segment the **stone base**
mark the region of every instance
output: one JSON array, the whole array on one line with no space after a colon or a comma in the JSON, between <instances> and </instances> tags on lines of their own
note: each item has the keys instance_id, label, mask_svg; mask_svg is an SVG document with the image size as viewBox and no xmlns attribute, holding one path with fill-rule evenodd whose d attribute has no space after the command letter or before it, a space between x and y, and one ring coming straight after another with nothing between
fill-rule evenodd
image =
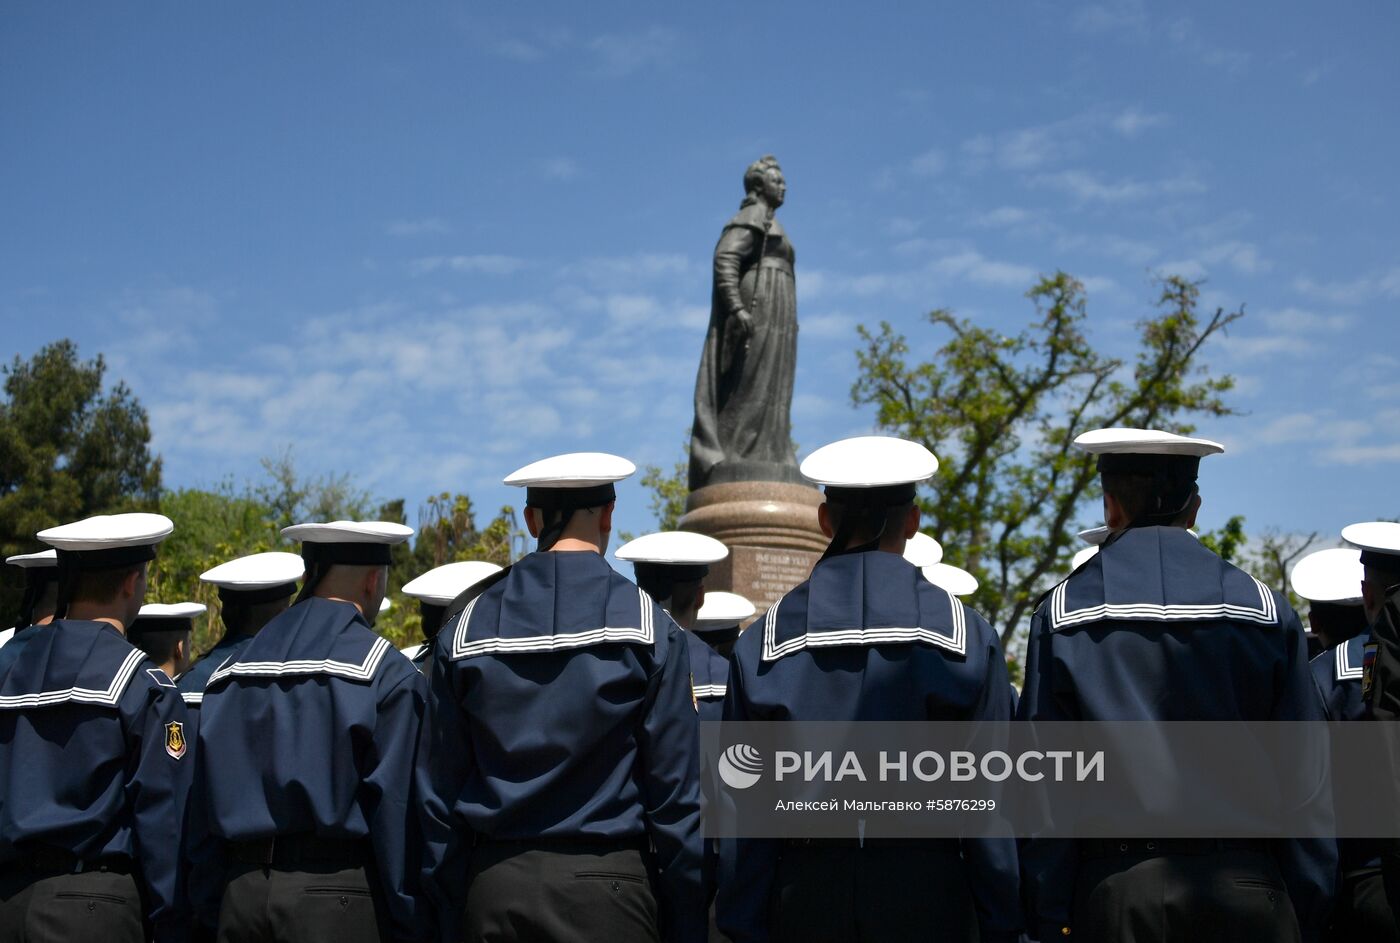
<instances>
[{"instance_id":1,"label":"stone base","mask_svg":"<svg viewBox=\"0 0 1400 943\"><path fill-rule=\"evenodd\" d=\"M818 526L816 509L824 500L820 491L809 486L782 482L747 481L711 485L691 493L679 528L712 536L730 547L730 557L713 565L706 581L707 588L738 593L752 601L761 613L808 576L828 542Z\"/></svg>"}]
</instances>

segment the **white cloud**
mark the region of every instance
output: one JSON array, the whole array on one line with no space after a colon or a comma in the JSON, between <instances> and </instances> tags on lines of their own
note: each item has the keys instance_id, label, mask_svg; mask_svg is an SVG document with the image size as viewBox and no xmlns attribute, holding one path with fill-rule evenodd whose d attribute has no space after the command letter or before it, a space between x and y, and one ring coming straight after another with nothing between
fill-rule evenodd
<instances>
[{"instance_id":1,"label":"white cloud","mask_svg":"<svg viewBox=\"0 0 1400 943\"><path fill-rule=\"evenodd\" d=\"M1385 271L1371 274L1347 281L1333 282L1319 282L1307 277L1295 279L1294 288L1300 293L1311 298L1338 305L1358 305L1377 300L1400 298L1400 264Z\"/></svg>"},{"instance_id":2,"label":"white cloud","mask_svg":"<svg viewBox=\"0 0 1400 943\"><path fill-rule=\"evenodd\" d=\"M826 340L836 340L851 341L855 336L855 329L858 322L856 318L842 313L830 313L810 316L802 315L800 319L800 330L802 338L814 338Z\"/></svg>"},{"instance_id":3,"label":"white cloud","mask_svg":"<svg viewBox=\"0 0 1400 943\"><path fill-rule=\"evenodd\" d=\"M1227 264L1240 274L1251 275L1268 271L1273 267L1273 263L1262 256L1255 244L1239 241L1231 241L1204 248L1198 255L1208 265Z\"/></svg>"},{"instance_id":4,"label":"white cloud","mask_svg":"<svg viewBox=\"0 0 1400 943\"><path fill-rule=\"evenodd\" d=\"M1012 263L988 259L974 250L968 250L938 259L933 265L933 270L940 275L964 278L975 283L986 285L1027 288L1034 282L1038 274L1034 268Z\"/></svg>"},{"instance_id":5,"label":"white cloud","mask_svg":"<svg viewBox=\"0 0 1400 943\"><path fill-rule=\"evenodd\" d=\"M409 237L436 234L445 234L451 232L451 228L446 221L436 217L411 220L399 220L391 222L386 226L386 233L391 236L398 237Z\"/></svg>"},{"instance_id":6,"label":"white cloud","mask_svg":"<svg viewBox=\"0 0 1400 943\"><path fill-rule=\"evenodd\" d=\"M410 262L410 271L416 275L423 275L442 270L457 272L496 275L510 275L526 267L528 263L524 260L513 256L494 254L479 254L475 255L435 256L417 259Z\"/></svg>"},{"instance_id":7,"label":"white cloud","mask_svg":"<svg viewBox=\"0 0 1400 943\"><path fill-rule=\"evenodd\" d=\"M1033 215L1028 210L1013 206L1003 206L975 215L971 221L972 225L982 228L999 228L1019 226L1031 220Z\"/></svg>"},{"instance_id":8,"label":"white cloud","mask_svg":"<svg viewBox=\"0 0 1400 943\"><path fill-rule=\"evenodd\" d=\"M1087 170L1066 170L1060 172L1041 174L1031 178L1030 184L1062 192L1082 202L1117 204L1135 202L1162 197L1201 193L1206 190L1205 185L1191 174L1182 174L1169 178L1145 181L1133 179L1105 180Z\"/></svg>"},{"instance_id":9,"label":"white cloud","mask_svg":"<svg viewBox=\"0 0 1400 943\"><path fill-rule=\"evenodd\" d=\"M922 153L911 160L909 166L910 170L915 176L926 177L938 176L946 169L947 159L943 151L937 148L933 148Z\"/></svg>"},{"instance_id":10,"label":"white cloud","mask_svg":"<svg viewBox=\"0 0 1400 943\"><path fill-rule=\"evenodd\" d=\"M1073 26L1080 31L1091 33L1121 32L1136 36L1146 35L1148 28L1147 12L1143 0L1111 0L1107 2L1089 4L1080 8L1074 15Z\"/></svg>"},{"instance_id":11,"label":"white cloud","mask_svg":"<svg viewBox=\"0 0 1400 943\"><path fill-rule=\"evenodd\" d=\"M554 157L540 161L540 169L542 174L546 179L558 181L567 181L575 179L579 176L581 169L575 160L567 157Z\"/></svg>"},{"instance_id":12,"label":"white cloud","mask_svg":"<svg viewBox=\"0 0 1400 943\"><path fill-rule=\"evenodd\" d=\"M1156 114L1144 112L1139 106L1133 106L1121 112L1110 121L1111 125L1119 134L1130 138L1135 137L1143 131L1150 128L1162 126L1168 123L1168 117L1163 114Z\"/></svg>"},{"instance_id":13,"label":"white cloud","mask_svg":"<svg viewBox=\"0 0 1400 943\"><path fill-rule=\"evenodd\" d=\"M677 56L679 36L674 30L659 26L653 26L642 30L624 33L601 34L588 42L587 47L595 58L597 71L606 76L618 78L629 76L644 69L671 64Z\"/></svg>"}]
</instances>

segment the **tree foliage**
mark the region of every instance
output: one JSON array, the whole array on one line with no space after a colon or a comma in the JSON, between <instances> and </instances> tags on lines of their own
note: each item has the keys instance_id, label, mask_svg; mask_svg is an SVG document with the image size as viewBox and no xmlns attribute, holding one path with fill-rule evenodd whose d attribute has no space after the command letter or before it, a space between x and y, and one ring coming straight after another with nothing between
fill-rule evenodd
<instances>
[{"instance_id":1,"label":"tree foliage","mask_svg":"<svg viewBox=\"0 0 1400 943\"><path fill-rule=\"evenodd\" d=\"M1160 279L1156 310L1138 322L1138 347L1130 363L1094 348L1085 332L1087 309L1083 284L1061 271L1038 282L1027 294L1037 310L1032 325L1011 337L940 310L927 316L931 328L947 337L928 360L913 360L909 340L883 322L877 331L860 327L859 376L851 390L854 403L875 405L880 428L925 444L941 459L932 496L920 497L927 531L944 543L947 560L971 571L982 585L972 602L1000 631L1005 644L1022 628L1036 599L1068 565L1077 546L1075 530L1100 515L1085 513L1096 477L1094 460L1072 446L1075 436L1098 427L1135 426L1189 434L1193 417L1231 414L1223 395L1233 387L1232 377L1205 375L1200 355L1207 342L1244 314L1242 310L1198 314L1199 284L1173 275Z\"/></svg>"},{"instance_id":2,"label":"tree foliage","mask_svg":"<svg viewBox=\"0 0 1400 943\"><path fill-rule=\"evenodd\" d=\"M161 460L151 453L148 414L123 381L103 392L106 363L101 356L83 362L73 341L63 340L45 346L27 361L17 357L4 369L4 400L0 404L0 556L43 549L33 534L50 526L96 514L156 508L161 491ZM20 574L7 574L0 592L0 610L8 615L16 610L23 589Z\"/></svg>"}]
</instances>

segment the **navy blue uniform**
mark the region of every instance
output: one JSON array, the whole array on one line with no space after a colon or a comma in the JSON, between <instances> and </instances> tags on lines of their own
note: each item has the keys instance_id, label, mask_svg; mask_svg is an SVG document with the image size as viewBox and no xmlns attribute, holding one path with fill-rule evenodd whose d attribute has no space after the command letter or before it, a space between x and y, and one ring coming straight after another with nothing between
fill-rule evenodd
<instances>
[{"instance_id":1,"label":"navy blue uniform","mask_svg":"<svg viewBox=\"0 0 1400 943\"><path fill-rule=\"evenodd\" d=\"M722 706L727 687L729 668L728 658L718 652L698 634L688 630L685 634L688 649L691 672L700 721L719 721L722 717Z\"/></svg>"},{"instance_id":2,"label":"navy blue uniform","mask_svg":"<svg viewBox=\"0 0 1400 943\"><path fill-rule=\"evenodd\" d=\"M1280 596L1246 573L1220 559L1184 529L1172 527L1138 527L1123 532L1049 593L1033 616L1028 642L1027 672L1018 713L1022 719L1053 721L1322 720L1322 706L1307 669L1305 633L1297 616ZM1030 841L1023 850L1027 896L1041 939L1060 938L1061 927L1071 926L1077 939L1090 931L1072 928L1077 872L1084 867L1073 844L1065 841ZM1333 894L1335 859L1334 842L1298 841L1276 843L1274 854L1305 940L1321 932ZM1216 920L1223 933L1229 922Z\"/></svg>"},{"instance_id":3,"label":"navy blue uniform","mask_svg":"<svg viewBox=\"0 0 1400 943\"><path fill-rule=\"evenodd\" d=\"M1316 656L1310 664L1313 679L1323 700L1326 719L1333 721L1352 721L1364 719L1366 714L1362 691L1364 648L1370 637L1368 631Z\"/></svg>"},{"instance_id":4,"label":"navy blue uniform","mask_svg":"<svg viewBox=\"0 0 1400 943\"><path fill-rule=\"evenodd\" d=\"M426 806L433 820L427 889L443 912L444 937L454 939L474 841L650 843L654 851L664 936L671 940L704 940L705 904L701 881L702 838L698 788L699 745L686 642L681 629L641 590L611 569L599 554L588 552L537 552L524 557L442 628L432 654L433 742L422 771L433 795Z\"/></svg>"},{"instance_id":5,"label":"navy blue uniform","mask_svg":"<svg viewBox=\"0 0 1400 943\"><path fill-rule=\"evenodd\" d=\"M734 648L723 716L726 721L1007 721L1011 717L1010 684L998 636L980 615L922 577L920 570L896 554L878 551L838 555L817 563L809 580L795 588L740 636ZM769 940L768 914L782 847L776 841L723 839L720 844L720 885L717 907L719 927L737 941ZM963 863L955 877L972 891L983 940L1010 939L1021 925L1016 850L1011 838L962 841ZM967 893L950 883L946 897Z\"/></svg>"},{"instance_id":6,"label":"navy blue uniform","mask_svg":"<svg viewBox=\"0 0 1400 943\"><path fill-rule=\"evenodd\" d=\"M0 873L27 867L36 848L60 851L86 863L126 859L140 882L150 935L159 942L185 939L187 925L179 863L186 806L194 762L193 745L185 737L186 709L169 678L114 628L102 622L63 620L17 633L0 658Z\"/></svg>"},{"instance_id":7,"label":"navy blue uniform","mask_svg":"<svg viewBox=\"0 0 1400 943\"><path fill-rule=\"evenodd\" d=\"M352 604L312 597L278 615L209 677L201 709L199 740L208 746L198 766L196 787L212 837L230 844L278 836L313 836L323 840L352 842L366 848L394 939L422 939L428 924L416 901L419 838L412 782L426 707L425 679L386 640L374 633ZM196 887L196 899L218 901L219 893ZM196 874L196 881L219 881L222 875ZM200 922L213 925L213 915L204 913Z\"/></svg>"},{"instance_id":8,"label":"navy blue uniform","mask_svg":"<svg viewBox=\"0 0 1400 943\"><path fill-rule=\"evenodd\" d=\"M1366 938L1378 942L1400 939L1400 934L1381 886L1381 858L1386 843L1359 839L1343 839L1338 842L1340 879L1330 938L1337 941ZM1363 693L1363 665L1365 644L1370 640L1370 632L1365 632L1317 656L1310 664L1314 681L1320 693L1328 720L1349 722L1368 719Z\"/></svg>"}]
</instances>

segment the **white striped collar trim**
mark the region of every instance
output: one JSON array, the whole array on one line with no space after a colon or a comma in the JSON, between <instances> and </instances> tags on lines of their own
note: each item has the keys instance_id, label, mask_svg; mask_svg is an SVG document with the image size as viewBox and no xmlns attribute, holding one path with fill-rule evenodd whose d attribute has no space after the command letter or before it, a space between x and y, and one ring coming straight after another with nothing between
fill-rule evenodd
<instances>
[{"instance_id":1,"label":"white striped collar trim","mask_svg":"<svg viewBox=\"0 0 1400 943\"><path fill-rule=\"evenodd\" d=\"M44 692L28 695L17 695L0 697L0 709L18 709L47 706L68 702L74 702L104 706L115 707L126 689L140 664L146 657L140 649L132 649L120 665L107 689L99 690L74 687L63 690Z\"/></svg>"},{"instance_id":2,"label":"white striped collar trim","mask_svg":"<svg viewBox=\"0 0 1400 943\"><path fill-rule=\"evenodd\" d=\"M727 688L727 684L709 684L705 685L697 685L693 686L693 691L697 699L717 699L722 698L726 695Z\"/></svg>"},{"instance_id":3,"label":"white striped collar trim","mask_svg":"<svg viewBox=\"0 0 1400 943\"><path fill-rule=\"evenodd\" d=\"M273 677L293 675L330 675L342 677L355 681L367 681L371 679L387 651L394 650L392 644L385 638L377 637L364 660L359 664L329 660L296 660L284 662L239 662L227 663L212 674L206 685L207 690L230 675L244 676Z\"/></svg>"},{"instance_id":4,"label":"white striped collar trim","mask_svg":"<svg viewBox=\"0 0 1400 943\"><path fill-rule=\"evenodd\" d=\"M469 619L480 596L473 599L462 612L453 631L451 658L455 660L489 654L512 654L559 651L610 643L638 643L650 646L654 641L654 603L647 593L639 589L640 627L605 627L572 634L538 636L515 639L493 637L471 642L467 641Z\"/></svg>"},{"instance_id":5,"label":"white striped collar trim","mask_svg":"<svg viewBox=\"0 0 1400 943\"><path fill-rule=\"evenodd\" d=\"M182 699L186 705L195 706L200 706L204 697L203 692L181 692Z\"/></svg>"},{"instance_id":6,"label":"white striped collar trim","mask_svg":"<svg viewBox=\"0 0 1400 943\"><path fill-rule=\"evenodd\" d=\"M785 597L781 598L765 615L762 660L775 661L789 654L811 647L869 646L883 644L928 644L961 655L966 655L967 635L965 611L961 601L940 587L933 587L949 598L952 614L952 635L948 636L922 627L882 627L835 629L804 633L779 644L776 639L777 614Z\"/></svg>"},{"instance_id":7,"label":"white striped collar trim","mask_svg":"<svg viewBox=\"0 0 1400 943\"><path fill-rule=\"evenodd\" d=\"M1353 666L1350 662L1350 655L1349 650L1350 644L1348 640L1335 648L1336 655L1335 659L1336 663L1335 680L1339 681L1348 680L1358 680L1364 677L1364 665Z\"/></svg>"},{"instance_id":8,"label":"white striped collar trim","mask_svg":"<svg viewBox=\"0 0 1400 943\"><path fill-rule=\"evenodd\" d=\"M1222 619L1270 624L1278 623L1278 615L1272 591L1257 579L1251 577L1259 593L1260 603L1258 608L1223 603L1212 605L1159 605L1143 603L1129 604L1106 604L1074 610L1067 609L1066 595L1068 580L1060 582L1052 592L1050 618L1052 629L1109 619L1144 621L1195 621Z\"/></svg>"}]
</instances>

